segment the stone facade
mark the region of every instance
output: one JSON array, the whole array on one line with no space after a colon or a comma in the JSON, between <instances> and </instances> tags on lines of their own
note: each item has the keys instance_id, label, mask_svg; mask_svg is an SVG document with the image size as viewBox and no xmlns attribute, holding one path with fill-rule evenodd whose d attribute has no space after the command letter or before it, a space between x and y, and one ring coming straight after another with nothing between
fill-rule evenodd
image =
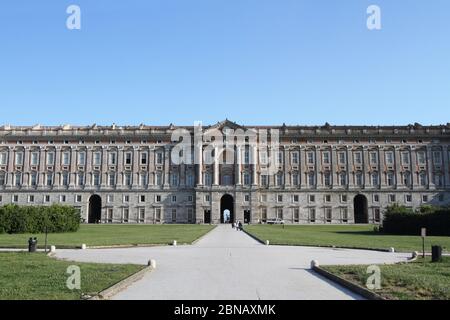
<instances>
[{"instance_id":1,"label":"stone facade","mask_svg":"<svg viewBox=\"0 0 450 320\"><path fill-rule=\"evenodd\" d=\"M377 223L381 221L384 207L394 202L415 208L423 204L445 205L450 203L450 124L438 126L416 125L391 127L337 126L256 126L246 127L226 120L213 126L204 127L202 131L247 130L279 130L279 146L276 151L276 173L264 174L266 147L246 146L225 152L233 152L234 163L206 162L203 156L195 163L173 164L172 152L178 141L173 141L173 132L179 128L194 134L194 126L179 127L173 126L159 127L142 125L133 127L107 126L14 127L8 126L0 127L0 204L35 205L61 203L78 207L85 222L121 223L224 223L223 211L228 208L231 219L259 223L275 218L283 219L287 223Z\"/></svg>"}]
</instances>

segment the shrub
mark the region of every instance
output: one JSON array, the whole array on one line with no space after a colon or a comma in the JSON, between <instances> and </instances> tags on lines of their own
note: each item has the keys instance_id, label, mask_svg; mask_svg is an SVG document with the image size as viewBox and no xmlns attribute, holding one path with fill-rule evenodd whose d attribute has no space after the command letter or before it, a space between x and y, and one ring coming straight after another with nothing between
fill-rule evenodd
<instances>
[{"instance_id":1,"label":"shrub","mask_svg":"<svg viewBox=\"0 0 450 320\"><path fill-rule=\"evenodd\" d=\"M405 235L420 235L421 228L427 228L427 235L434 236L450 236L450 209L430 206L425 206L415 210L395 204L387 208L385 212L382 226L380 229L383 233Z\"/></svg>"},{"instance_id":2,"label":"shrub","mask_svg":"<svg viewBox=\"0 0 450 320\"><path fill-rule=\"evenodd\" d=\"M80 214L75 208L68 206L55 205L49 206L27 206L7 205L0 208L0 233L7 233L11 234L24 233L44 233L46 230L51 233L74 232L78 230L80 223Z\"/></svg>"}]
</instances>

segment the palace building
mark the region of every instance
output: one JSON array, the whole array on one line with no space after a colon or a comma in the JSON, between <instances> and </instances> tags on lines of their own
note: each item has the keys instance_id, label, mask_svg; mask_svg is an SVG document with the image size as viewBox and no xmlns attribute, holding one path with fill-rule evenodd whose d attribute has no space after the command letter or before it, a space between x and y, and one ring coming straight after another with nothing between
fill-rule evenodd
<instances>
[{"instance_id":1,"label":"palace building","mask_svg":"<svg viewBox=\"0 0 450 320\"><path fill-rule=\"evenodd\" d=\"M450 124L435 126L424 126L417 124L406 126L279 126L244 126L227 120L201 128L203 134L226 132L244 132L243 146L214 146L210 156L206 155L208 141L195 142L195 126L96 126L0 126L0 204L37 205L65 204L77 207L85 223L223 223L237 220L253 223L262 223L278 218L289 224L327 224L380 223L386 206L396 203L414 208L425 204L450 205ZM174 161L174 151L180 140L173 138L177 129L192 136L192 151L188 150L193 161ZM260 131L277 133L278 144L275 151L270 144L251 144L247 133Z\"/></svg>"}]
</instances>

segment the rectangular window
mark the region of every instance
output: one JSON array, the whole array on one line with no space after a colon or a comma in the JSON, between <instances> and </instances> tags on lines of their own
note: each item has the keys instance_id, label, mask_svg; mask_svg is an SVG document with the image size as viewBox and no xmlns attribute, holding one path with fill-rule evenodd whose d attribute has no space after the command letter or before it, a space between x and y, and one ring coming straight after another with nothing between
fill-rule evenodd
<instances>
[{"instance_id":1,"label":"rectangular window","mask_svg":"<svg viewBox=\"0 0 450 320\"><path fill-rule=\"evenodd\" d=\"M326 208L324 209L325 211L325 216L326 222L332 222L332 209L330 208Z\"/></svg>"},{"instance_id":2,"label":"rectangular window","mask_svg":"<svg viewBox=\"0 0 450 320\"><path fill-rule=\"evenodd\" d=\"M361 165L362 163L362 153L360 152L355 152L354 155L354 163L357 165Z\"/></svg>"},{"instance_id":3,"label":"rectangular window","mask_svg":"<svg viewBox=\"0 0 450 320\"><path fill-rule=\"evenodd\" d=\"M292 175L292 184L295 186L299 186L300 184L299 174L296 173Z\"/></svg>"},{"instance_id":4,"label":"rectangular window","mask_svg":"<svg viewBox=\"0 0 450 320\"><path fill-rule=\"evenodd\" d=\"M378 162L378 154L375 152L371 152L370 155L370 162L372 165L376 165Z\"/></svg>"},{"instance_id":5,"label":"rectangular window","mask_svg":"<svg viewBox=\"0 0 450 320\"><path fill-rule=\"evenodd\" d=\"M410 163L410 161L409 152L402 152L401 154L402 164L405 165L409 165Z\"/></svg>"},{"instance_id":6,"label":"rectangular window","mask_svg":"<svg viewBox=\"0 0 450 320\"><path fill-rule=\"evenodd\" d=\"M38 174L36 172L32 172L31 175L31 179L30 183L32 187L36 187L37 186L37 182Z\"/></svg>"},{"instance_id":7,"label":"rectangular window","mask_svg":"<svg viewBox=\"0 0 450 320\"><path fill-rule=\"evenodd\" d=\"M343 222L348 222L348 208L341 208L341 217Z\"/></svg>"},{"instance_id":8,"label":"rectangular window","mask_svg":"<svg viewBox=\"0 0 450 320\"><path fill-rule=\"evenodd\" d=\"M283 202L283 195L277 195L277 202Z\"/></svg>"},{"instance_id":9,"label":"rectangular window","mask_svg":"<svg viewBox=\"0 0 450 320\"><path fill-rule=\"evenodd\" d=\"M108 164L111 165L116 165L116 158L117 154L114 152L110 152L108 155Z\"/></svg>"},{"instance_id":10,"label":"rectangular window","mask_svg":"<svg viewBox=\"0 0 450 320\"><path fill-rule=\"evenodd\" d=\"M411 203L412 201L412 195L408 194L405 196L405 202L407 203Z\"/></svg>"},{"instance_id":11,"label":"rectangular window","mask_svg":"<svg viewBox=\"0 0 450 320\"><path fill-rule=\"evenodd\" d=\"M282 151L278 151L277 158L277 164L279 165L284 163L283 158L283 153Z\"/></svg>"},{"instance_id":12,"label":"rectangular window","mask_svg":"<svg viewBox=\"0 0 450 320\"><path fill-rule=\"evenodd\" d=\"M101 158L102 156L100 152L95 152L93 155L93 165L96 166L100 166L101 164Z\"/></svg>"},{"instance_id":13,"label":"rectangular window","mask_svg":"<svg viewBox=\"0 0 450 320\"><path fill-rule=\"evenodd\" d=\"M145 221L145 208L139 208L138 211L138 222L140 223L144 223Z\"/></svg>"},{"instance_id":14,"label":"rectangular window","mask_svg":"<svg viewBox=\"0 0 450 320\"><path fill-rule=\"evenodd\" d=\"M339 152L338 154L339 164L341 165L345 165L346 163L346 156L345 152Z\"/></svg>"},{"instance_id":15,"label":"rectangular window","mask_svg":"<svg viewBox=\"0 0 450 320\"><path fill-rule=\"evenodd\" d=\"M6 173L4 172L0 172L0 186L4 186L6 183Z\"/></svg>"},{"instance_id":16,"label":"rectangular window","mask_svg":"<svg viewBox=\"0 0 450 320\"><path fill-rule=\"evenodd\" d=\"M373 202L378 203L379 201L379 195L378 194L374 194L373 197Z\"/></svg>"},{"instance_id":17,"label":"rectangular window","mask_svg":"<svg viewBox=\"0 0 450 320\"><path fill-rule=\"evenodd\" d=\"M132 163L132 154L131 152L127 152L126 154L125 152L125 165L131 165Z\"/></svg>"},{"instance_id":18,"label":"rectangular window","mask_svg":"<svg viewBox=\"0 0 450 320\"><path fill-rule=\"evenodd\" d=\"M172 221L174 224L177 220L177 211L176 209L172 209Z\"/></svg>"},{"instance_id":19,"label":"rectangular window","mask_svg":"<svg viewBox=\"0 0 450 320\"><path fill-rule=\"evenodd\" d=\"M394 155L392 151L390 151L385 153L386 160L386 164L389 165L393 165L394 163Z\"/></svg>"},{"instance_id":20,"label":"rectangular window","mask_svg":"<svg viewBox=\"0 0 450 320\"><path fill-rule=\"evenodd\" d=\"M6 152L2 152L1 154L0 152L0 165L7 165L7 160L8 156Z\"/></svg>"},{"instance_id":21,"label":"rectangular window","mask_svg":"<svg viewBox=\"0 0 450 320\"><path fill-rule=\"evenodd\" d=\"M421 151L417 152L417 161L419 165L425 165L426 163L426 155L424 151Z\"/></svg>"},{"instance_id":22,"label":"rectangular window","mask_svg":"<svg viewBox=\"0 0 450 320\"><path fill-rule=\"evenodd\" d=\"M50 173L47 173L46 185L49 186L53 186L53 173L49 172Z\"/></svg>"},{"instance_id":23,"label":"rectangular window","mask_svg":"<svg viewBox=\"0 0 450 320\"><path fill-rule=\"evenodd\" d=\"M64 152L62 155L62 165L66 166L70 165L70 153L68 152Z\"/></svg>"},{"instance_id":24,"label":"rectangular window","mask_svg":"<svg viewBox=\"0 0 450 320\"><path fill-rule=\"evenodd\" d=\"M75 202L79 203L82 202L82 196L80 195L76 195L75 198Z\"/></svg>"},{"instance_id":25,"label":"rectangular window","mask_svg":"<svg viewBox=\"0 0 450 320\"><path fill-rule=\"evenodd\" d=\"M23 154L22 152L18 152L17 154L16 152L15 159L15 165L21 166L22 164L23 166Z\"/></svg>"},{"instance_id":26,"label":"rectangular window","mask_svg":"<svg viewBox=\"0 0 450 320\"><path fill-rule=\"evenodd\" d=\"M113 208L108 208L107 211L107 221L108 223L112 223L113 221Z\"/></svg>"},{"instance_id":27,"label":"rectangular window","mask_svg":"<svg viewBox=\"0 0 450 320\"><path fill-rule=\"evenodd\" d=\"M50 196L51 195L45 195L44 197L44 201L45 203L49 203L51 199Z\"/></svg>"},{"instance_id":28,"label":"rectangular window","mask_svg":"<svg viewBox=\"0 0 450 320\"><path fill-rule=\"evenodd\" d=\"M123 208L122 216L122 220L124 223L128 223L129 219L129 208Z\"/></svg>"},{"instance_id":29,"label":"rectangular window","mask_svg":"<svg viewBox=\"0 0 450 320\"><path fill-rule=\"evenodd\" d=\"M156 152L156 164L161 165L163 164L163 154L162 152L158 152L157 154Z\"/></svg>"},{"instance_id":30,"label":"rectangular window","mask_svg":"<svg viewBox=\"0 0 450 320\"><path fill-rule=\"evenodd\" d=\"M268 175L262 175L260 176L261 180L261 186L267 187L269 184L269 179Z\"/></svg>"},{"instance_id":31,"label":"rectangular window","mask_svg":"<svg viewBox=\"0 0 450 320\"><path fill-rule=\"evenodd\" d=\"M94 173L93 178L93 182L94 186L100 186L101 180L101 178L100 173Z\"/></svg>"},{"instance_id":32,"label":"rectangular window","mask_svg":"<svg viewBox=\"0 0 450 320\"><path fill-rule=\"evenodd\" d=\"M260 152L260 164L263 165L267 165L268 163L268 158L267 151L265 150L261 151Z\"/></svg>"},{"instance_id":33,"label":"rectangular window","mask_svg":"<svg viewBox=\"0 0 450 320\"><path fill-rule=\"evenodd\" d=\"M374 208L373 211L374 217L374 221L378 223L379 221L380 223L381 217L381 213L380 208Z\"/></svg>"},{"instance_id":34,"label":"rectangular window","mask_svg":"<svg viewBox=\"0 0 450 320\"><path fill-rule=\"evenodd\" d=\"M161 201L161 195L156 195L155 200L155 202L160 203Z\"/></svg>"},{"instance_id":35,"label":"rectangular window","mask_svg":"<svg viewBox=\"0 0 450 320\"><path fill-rule=\"evenodd\" d=\"M295 223L298 223L299 222L300 210L299 208L294 208L293 211L293 219Z\"/></svg>"},{"instance_id":36,"label":"rectangular window","mask_svg":"<svg viewBox=\"0 0 450 320\"><path fill-rule=\"evenodd\" d=\"M435 165L441 165L442 163L442 156L440 151L433 151L433 161Z\"/></svg>"},{"instance_id":37,"label":"rectangular window","mask_svg":"<svg viewBox=\"0 0 450 320\"><path fill-rule=\"evenodd\" d=\"M15 174L15 186L20 187L22 184L22 174L23 173L19 172Z\"/></svg>"},{"instance_id":38,"label":"rectangular window","mask_svg":"<svg viewBox=\"0 0 450 320\"><path fill-rule=\"evenodd\" d=\"M331 202L331 195L325 195L324 200L324 201L328 203Z\"/></svg>"},{"instance_id":39,"label":"rectangular window","mask_svg":"<svg viewBox=\"0 0 450 320\"><path fill-rule=\"evenodd\" d=\"M389 197L389 202L396 202L396 195L395 194L391 194L387 197Z\"/></svg>"},{"instance_id":40,"label":"rectangular window","mask_svg":"<svg viewBox=\"0 0 450 320\"><path fill-rule=\"evenodd\" d=\"M109 176L108 182L109 186L115 186L116 182L115 181L116 177L115 173L110 173Z\"/></svg>"},{"instance_id":41,"label":"rectangular window","mask_svg":"<svg viewBox=\"0 0 450 320\"><path fill-rule=\"evenodd\" d=\"M323 152L322 156L323 160L323 164L330 164L330 152L326 151L327 152Z\"/></svg>"},{"instance_id":42,"label":"rectangular window","mask_svg":"<svg viewBox=\"0 0 450 320\"><path fill-rule=\"evenodd\" d=\"M298 165L299 163L299 153L297 152L293 152L292 155L292 164L294 165Z\"/></svg>"},{"instance_id":43,"label":"rectangular window","mask_svg":"<svg viewBox=\"0 0 450 320\"><path fill-rule=\"evenodd\" d=\"M283 208L277 208L276 211L276 218L280 220L283 220Z\"/></svg>"},{"instance_id":44,"label":"rectangular window","mask_svg":"<svg viewBox=\"0 0 450 320\"><path fill-rule=\"evenodd\" d=\"M66 186L65 187L69 186L69 173L67 172L63 172L62 177L62 186Z\"/></svg>"},{"instance_id":45,"label":"rectangular window","mask_svg":"<svg viewBox=\"0 0 450 320\"><path fill-rule=\"evenodd\" d=\"M309 221L311 222L315 222L316 218L316 209L314 208L309 208Z\"/></svg>"},{"instance_id":46,"label":"rectangular window","mask_svg":"<svg viewBox=\"0 0 450 320\"><path fill-rule=\"evenodd\" d=\"M315 195L309 195L308 198L309 203L314 203L315 201Z\"/></svg>"},{"instance_id":47,"label":"rectangular window","mask_svg":"<svg viewBox=\"0 0 450 320\"><path fill-rule=\"evenodd\" d=\"M263 207L262 209L261 207L261 218L262 222L266 222L267 220L267 208Z\"/></svg>"},{"instance_id":48,"label":"rectangular window","mask_svg":"<svg viewBox=\"0 0 450 320\"><path fill-rule=\"evenodd\" d=\"M298 203L299 201L299 195L293 195L293 201L294 203Z\"/></svg>"},{"instance_id":49,"label":"rectangular window","mask_svg":"<svg viewBox=\"0 0 450 320\"><path fill-rule=\"evenodd\" d=\"M140 158L141 165L147 165L148 154L146 152L142 152L141 155L141 160Z\"/></svg>"},{"instance_id":50,"label":"rectangular window","mask_svg":"<svg viewBox=\"0 0 450 320\"><path fill-rule=\"evenodd\" d=\"M78 155L78 160L77 158L78 165L83 166L86 164L86 153L84 152L79 152Z\"/></svg>"},{"instance_id":51,"label":"rectangular window","mask_svg":"<svg viewBox=\"0 0 450 320\"><path fill-rule=\"evenodd\" d=\"M307 163L311 165L315 164L314 163L314 153L312 152L308 152L307 155Z\"/></svg>"},{"instance_id":52,"label":"rectangular window","mask_svg":"<svg viewBox=\"0 0 450 320\"><path fill-rule=\"evenodd\" d=\"M34 152L32 153L31 154L30 165L35 166L39 165L39 153L35 152Z\"/></svg>"},{"instance_id":53,"label":"rectangular window","mask_svg":"<svg viewBox=\"0 0 450 320\"><path fill-rule=\"evenodd\" d=\"M47 165L52 166L54 165L55 158L55 154L53 152L49 152L48 154L47 152Z\"/></svg>"}]
</instances>

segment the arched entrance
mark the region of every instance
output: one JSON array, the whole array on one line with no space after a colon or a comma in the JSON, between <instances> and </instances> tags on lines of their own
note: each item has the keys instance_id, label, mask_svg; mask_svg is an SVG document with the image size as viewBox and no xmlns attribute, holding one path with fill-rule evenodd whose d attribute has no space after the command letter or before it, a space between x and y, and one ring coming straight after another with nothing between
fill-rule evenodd
<instances>
[{"instance_id":1,"label":"arched entrance","mask_svg":"<svg viewBox=\"0 0 450 320\"><path fill-rule=\"evenodd\" d=\"M220 222L223 223L233 223L234 221L234 200L232 196L227 194L221 198L220 211ZM227 217L229 217L229 219L227 222ZM224 212L227 211L226 213Z\"/></svg>"},{"instance_id":2,"label":"arched entrance","mask_svg":"<svg viewBox=\"0 0 450 320\"><path fill-rule=\"evenodd\" d=\"M100 196L98 195L92 195L89 200L89 208L88 223L100 223L101 221L101 215L102 201Z\"/></svg>"},{"instance_id":3,"label":"arched entrance","mask_svg":"<svg viewBox=\"0 0 450 320\"><path fill-rule=\"evenodd\" d=\"M354 217L355 223L359 224L363 224L368 223L368 202L367 198L363 195L359 195L355 196L354 201Z\"/></svg>"}]
</instances>

